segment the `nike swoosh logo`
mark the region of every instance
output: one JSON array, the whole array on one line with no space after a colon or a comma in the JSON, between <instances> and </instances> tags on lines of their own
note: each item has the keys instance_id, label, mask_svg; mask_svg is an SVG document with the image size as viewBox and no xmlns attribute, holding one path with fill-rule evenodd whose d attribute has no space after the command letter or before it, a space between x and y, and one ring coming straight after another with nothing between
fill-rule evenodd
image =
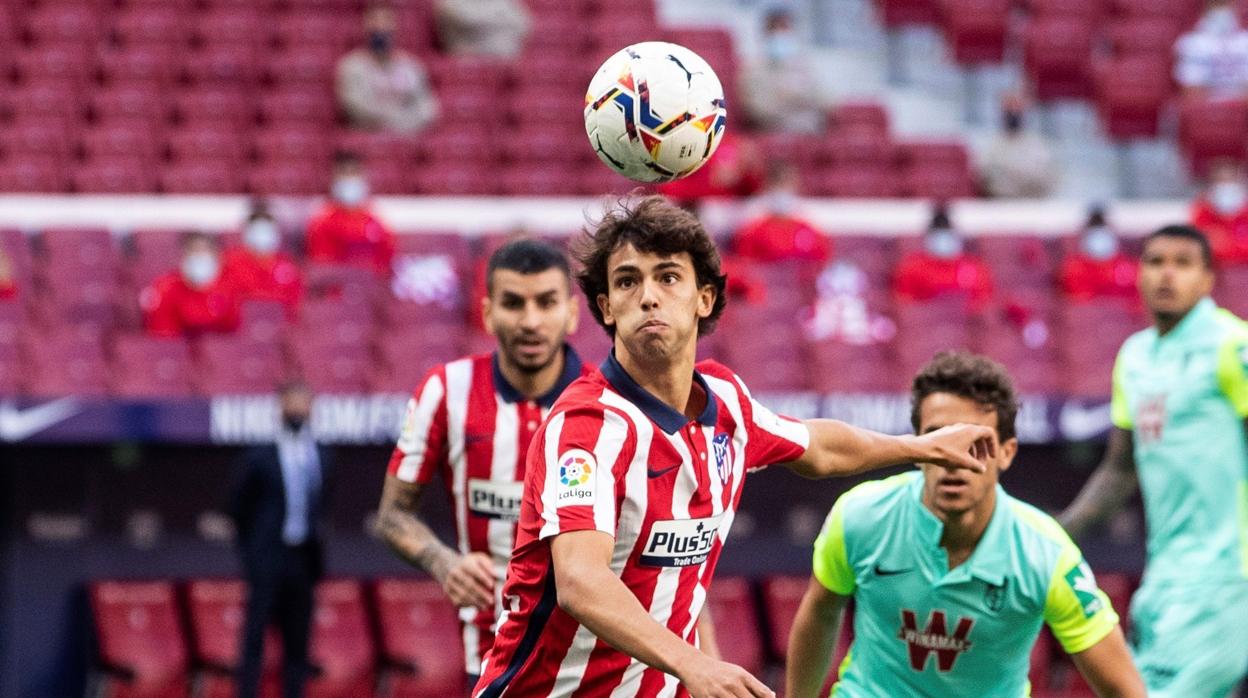
<instances>
[{"instance_id":1,"label":"nike swoosh logo","mask_svg":"<svg viewBox=\"0 0 1248 698\"><path fill-rule=\"evenodd\" d=\"M62 421L79 412L76 398L66 397L25 409L19 409L10 403L0 404L0 441L21 441Z\"/></svg>"},{"instance_id":2,"label":"nike swoosh logo","mask_svg":"<svg viewBox=\"0 0 1248 698\"><path fill-rule=\"evenodd\" d=\"M908 573L908 572L912 571L912 568L901 569L897 570L887 570L882 568L877 564L874 569L875 574L879 576L891 576Z\"/></svg>"},{"instance_id":3,"label":"nike swoosh logo","mask_svg":"<svg viewBox=\"0 0 1248 698\"><path fill-rule=\"evenodd\" d=\"M680 467L679 464L663 469L659 470L647 469L647 474L650 479L660 477L668 472Z\"/></svg>"}]
</instances>

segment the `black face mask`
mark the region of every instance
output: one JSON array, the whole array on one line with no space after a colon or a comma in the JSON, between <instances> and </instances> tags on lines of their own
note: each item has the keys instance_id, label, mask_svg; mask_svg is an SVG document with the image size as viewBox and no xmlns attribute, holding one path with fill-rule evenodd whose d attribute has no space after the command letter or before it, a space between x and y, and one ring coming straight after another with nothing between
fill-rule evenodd
<instances>
[{"instance_id":1,"label":"black face mask","mask_svg":"<svg viewBox=\"0 0 1248 698\"><path fill-rule=\"evenodd\" d=\"M1015 133L1022 129L1022 115L1017 112L1006 112L1004 115L1004 129L1010 133Z\"/></svg>"},{"instance_id":2,"label":"black face mask","mask_svg":"<svg viewBox=\"0 0 1248 698\"><path fill-rule=\"evenodd\" d=\"M283 415L283 423L286 428L291 431L300 431L306 422L306 417L301 415Z\"/></svg>"},{"instance_id":3,"label":"black face mask","mask_svg":"<svg viewBox=\"0 0 1248 698\"><path fill-rule=\"evenodd\" d=\"M393 38L391 32L377 31L369 32L368 39L368 44L370 49L377 53L385 53L391 49Z\"/></svg>"}]
</instances>

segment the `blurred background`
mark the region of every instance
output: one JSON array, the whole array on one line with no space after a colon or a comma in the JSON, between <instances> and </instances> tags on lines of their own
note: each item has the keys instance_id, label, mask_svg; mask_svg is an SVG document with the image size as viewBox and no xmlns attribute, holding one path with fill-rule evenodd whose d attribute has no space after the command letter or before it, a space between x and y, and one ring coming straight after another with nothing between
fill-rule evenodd
<instances>
[{"instance_id":1,"label":"blurred background","mask_svg":"<svg viewBox=\"0 0 1248 698\"><path fill-rule=\"evenodd\" d=\"M0 696L231 695L242 592L231 520L223 513L229 469L243 446L272 440L278 425L277 383L300 376L315 390L312 431L337 449L341 482L332 495L327 582L317 594L314 695L447 695L458 689L461 671L454 614L436 590L392 557L369 531L408 394L434 364L493 347L478 317L487 254L521 234L566 241L613 196L634 188L596 161L579 116L589 78L604 58L633 41L661 39L691 47L715 68L728 93L729 131L712 161L692 177L657 189L699 212L725 252L732 303L701 352L733 366L770 407L799 417L828 416L899 434L909 429L908 377L938 349L967 346L1007 364L1024 395L1021 457L1003 480L1012 493L1051 511L1066 505L1100 457L1108 416L1110 365L1123 338L1146 324L1134 288L1139 236L1168 222L1195 222L1214 240L1220 267L1218 302L1248 316L1248 41L1241 4L1179 0L401 0L374 7L359 0L6 0L0 4ZM712 598L737 661L775 679L820 521L847 481L810 486L781 472L761 472L746 493ZM1143 565L1142 527L1137 504L1082 547L1121 611ZM1036 695L1091 695L1045 638L1032 656ZM610 349L603 332L586 320L571 342L593 363ZM427 496L425 510L448 542L453 532L445 500Z\"/></svg>"}]
</instances>

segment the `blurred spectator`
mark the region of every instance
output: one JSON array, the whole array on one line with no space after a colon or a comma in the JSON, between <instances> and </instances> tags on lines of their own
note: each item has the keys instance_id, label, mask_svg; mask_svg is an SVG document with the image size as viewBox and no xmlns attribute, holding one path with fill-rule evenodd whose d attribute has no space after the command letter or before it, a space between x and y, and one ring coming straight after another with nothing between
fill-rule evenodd
<instances>
[{"instance_id":1,"label":"blurred spectator","mask_svg":"<svg viewBox=\"0 0 1248 698\"><path fill-rule=\"evenodd\" d=\"M1241 25L1233 3L1228 0L1208 0L1205 12L1193 30L1180 37L1176 43L1175 78L1187 93L1220 98L1243 96L1248 89L1248 34Z\"/></svg>"},{"instance_id":2,"label":"blurred spectator","mask_svg":"<svg viewBox=\"0 0 1248 698\"><path fill-rule=\"evenodd\" d=\"M1049 147L1040 135L1024 128L1025 102L1020 95L1011 95L1004 100L1002 111L1002 129L988 148L982 167L985 191L994 198L1045 198L1051 194L1056 183L1057 173Z\"/></svg>"},{"instance_id":3,"label":"blurred spectator","mask_svg":"<svg viewBox=\"0 0 1248 698\"><path fill-rule=\"evenodd\" d=\"M307 230L307 254L310 261L355 265L371 268L382 278L389 278L395 250L394 234L372 213L368 198L369 190L362 163L353 153L339 153L335 158L331 197L309 222Z\"/></svg>"},{"instance_id":4,"label":"blurred spectator","mask_svg":"<svg viewBox=\"0 0 1248 698\"><path fill-rule=\"evenodd\" d=\"M785 9L773 9L767 13L764 26L763 55L746 67L742 75L741 94L747 119L751 125L764 131L804 133L822 133L826 124L829 101L822 96L817 72L806 47L795 30L792 15Z\"/></svg>"},{"instance_id":5,"label":"blurred spectator","mask_svg":"<svg viewBox=\"0 0 1248 698\"><path fill-rule=\"evenodd\" d=\"M8 300L16 298L18 290L15 277L10 259L4 250L0 248L0 300Z\"/></svg>"},{"instance_id":6,"label":"blurred spectator","mask_svg":"<svg viewBox=\"0 0 1248 698\"><path fill-rule=\"evenodd\" d=\"M806 260L826 262L832 255L831 242L827 236L798 215L800 176L796 167L786 163L776 163L769 168L767 185L760 198L765 210L762 216L745 224L735 235L731 249L739 256L763 262L786 260Z\"/></svg>"},{"instance_id":7,"label":"blurred spectator","mask_svg":"<svg viewBox=\"0 0 1248 698\"><path fill-rule=\"evenodd\" d=\"M1191 223L1207 235L1213 248L1215 258L1222 264L1248 264L1248 176L1242 163L1228 159L1221 159L1211 166L1208 185L1205 191L1193 204Z\"/></svg>"},{"instance_id":8,"label":"blurred spectator","mask_svg":"<svg viewBox=\"0 0 1248 698\"><path fill-rule=\"evenodd\" d=\"M684 207L706 198L717 197L733 198L752 196L762 187L764 178L763 165L757 146L746 137L729 130L725 132L714 154L706 164L689 176L659 186L658 191Z\"/></svg>"},{"instance_id":9,"label":"blurred spectator","mask_svg":"<svg viewBox=\"0 0 1248 698\"><path fill-rule=\"evenodd\" d=\"M519 57L532 23L531 15L525 6L517 0L439 0L436 7L436 20L439 39L443 49L449 54L479 55L507 58Z\"/></svg>"},{"instance_id":10,"label":"blurred spectator","mask_svg":"<svg viewBox=\"0 0 1248 698\"><path fill-rule=\"evenodd\" d=\"M923 302L951 294L966 294L973 310L983 310L993 297L993 280L987 266L980 258L965 251L963 237L951 224L947 211L939 207L934 214L928 230L924 235L922 248L905 256L894 271L893 286L894 294L901 302Z\"/></svg>"},{"instance_id":11,"label":"blurred spectator","mask_svg":"<svg viewBox=\"0 0 1248 698\"><path fill-rule=\"evenodd\" d=\"M218 243L214 236L196 232L186 234L182 241L182 256L179 269L161 276L141 292L140 303L144 316L144 327L150 334L169 337L192 336L209 332L233 332L239 327L240 319L239 309L240 299L234 288L223 280Z\"/></svg>"},{"instance_id":12,"label":"blurred spectator","mask_svg":"<svg viewBox=\"0 0 1248 698\"><path fill-rule=\"evenodd\" d=\"M336 89L340 107L353 128L377 131L413 132L427 126L438 114L438 105L424 69L414 57L394 45L395 18L391 9L384 6L374 6L365 11L364 26L367 45L349 52L338 62Z\"/></svg>"},{"instance_id":13,"label":"blurred spectator","mask_svg":"<svg viewBox=\"0 0 1248 698\"><path fill-rule=\"evenodd\" d=\"M1060 288L1067 299L1078 301L1087 301L1096 299L1117 298L1133 302L1138 298L1136 283L1138 268L1136 257L1122 253L1118 236L1106 223L1103 210L1096 208L1091 213L1083 231L1079 236L1079 248L1064 259L1058 273Z\"/></svg>"},{"instance_id":14,"label":"blurred spectator","mask_svg":"<svg viewBox=\"0 0 1248 698\"><path fill-rule=\"evenodd\" d=\"M224 254L223 273L225 280L237 290L242 300L253 299L275 300L283 303L291 319L296 317L302 293L302 274L294 260L281 249L282 238L280 229L273 217L261 203L252 209L243 230L241 244L227 249Z\"/></svg>"},{"instance_id":15,"label":"blurred spectator","mask_svg":"<svg viewBox=\"0 0 1248 698\"><path fill-rule=\"evenodd\" d=\"M816 300L812 306L801 311L799 319L806 336L813 341L834 340L845 344L858 346L887 342L896 335L896 325L893 320L871 309L868 302L869 279L864 271L852 262L838 260L825 268L816 280Z\"/></svg>"}]
</instances>

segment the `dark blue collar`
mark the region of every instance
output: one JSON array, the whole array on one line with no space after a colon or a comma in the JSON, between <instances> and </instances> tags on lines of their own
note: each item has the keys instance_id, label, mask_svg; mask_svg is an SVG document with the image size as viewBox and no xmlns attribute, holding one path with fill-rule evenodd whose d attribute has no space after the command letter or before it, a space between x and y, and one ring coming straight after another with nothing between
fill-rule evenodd
<instances>
[{"instance_id":1,"label":"dark blue collar","mask_svg":"<svg viewBox=\"0 0 1248 698\"><path fill-rule=\"evenodd\" d=\"M533 401L546 408L551 408L556 400L568 386L582 374L582 363L574 349L570 345L564 344L564 367L557 382L548 392ZM529 399L509 383L501 371L497 350L492 359L494 390L508 403L516 403Z\"/></svg>"},{"instance_id":2,"label":"dark blue collar","mask_svg":"<svg viewBox=\"0 0 1248 698\"><path fill-rule=\"evenodd\" d=\"M600 367L602 374L617 392L638 407L652 421L668 434L674 434L690 422L684 414L665 403L639 385L623 368L617 360L613 350ZM715 396L701 375L695 370L692 377L705 393L707 404L696 420L704 426L715 426L717 419L717 406Z\"/></svg>"}]
</instances>

